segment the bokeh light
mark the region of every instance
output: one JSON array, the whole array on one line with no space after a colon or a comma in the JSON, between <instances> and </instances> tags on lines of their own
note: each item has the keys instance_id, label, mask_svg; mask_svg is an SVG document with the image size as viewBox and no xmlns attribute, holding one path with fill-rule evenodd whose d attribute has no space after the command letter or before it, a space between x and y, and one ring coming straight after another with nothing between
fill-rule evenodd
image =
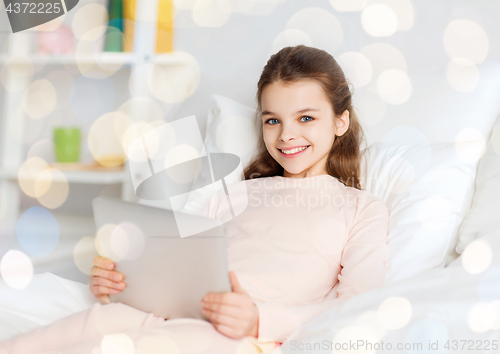
<instances>
[{"instance_id":1,"label":"bokeh light","mask_svg":"<svg viewBox=\"0 0 500 354\"><path fill-rule=\"evenodd\" d=\"M489 49L489 40L487 34L481 26L472 21L464 19L458 19L460 20L451 21L447 26L445 30L443 39L446 52L452 58L466 58L477 64L483 63L487 56Z\"/></svg>"},{"instance_id":2,"label":"bokeh light","mask_svg":"<svg viewBox=\"0 0 500 354\"><path fill-rule=\"evenodd\" d=\"M193 20L198 26L203 27L221 27L227 23L230 17L232 12L231 7L231 2L228 0L197 0L193 8L192 12Z\"/></svg>"},{"instance_id":3,"label":"bokeh light","mask_svg":"<svg viewBox=\"0 0 500 354\"><path fill-rule=\"evenodd\" d=\"M373 37L387 37L393 35L397 31L398 25L398 20L396 14L392 8L384 4L378 3L367 6L362 12L361 19L362 28Z\"/></svg>"},{"instance_id":4,"label":"bokeh light","mask_svg":"<svg viewBox=\"0 0 500 354\"><path fill-rule=\"evenodd\" d=\"M155 335L142 335L137 343L136 348L138 354L144 353L157 354L162 354L166 353L171 354L181 354L181 351L176 342L171 338L167 335L163 333L155 333Z\"/></svg>"},{"instance_id":5,"label":"bokeh light","mask_svg":"<svg viewBox=\"0 0 500 354\"><path fill-rule=\"evenodd\" d=\"M496 306L489 303L477 303L472 306L469 310L467 314L467 321L470 329L474 332L478 333L485 332L492 328L495 324L496 320Z\"/></svg>"},{"instance_id":6,"label":"bokeh light","mask_svg":"<svg viewBox=\"0 0 500 354\"><path fill-rule=\"evenodd\" d=\"M306 34L311 39L313 46L331 53L335 52L339 48L343 41L344 37L342 26L336 17L330 12L324 9L318 8L306 8L300 10L292 16L286 25L286 30L298 30Z\"/></svg>"},{"instance_id":7,"label":"bokeh light","mask_svg":"<svg viewBox=\"0 0 500 354\"><path fill-rule=\"evenodd\" d=\"M175 8L185 10L191 10L195 7L194 6L198 0L174 0L173 3L175 7Z\"/></svg>"},{"instance_id":8,"label":"bokeh light","mask_svg":"<svg viewBox=\"0 0 500 354\"><path fill-rule=\"evenodd\" d=\"M117 225L114 229L111 235L110 242L113 252L122 259L129 260L134 260L140 257L144 252L146 241L146 237L140 228L136 224L125 222Z\"/></svg>"},{"instance_id":9,"label":"bokeh light","mask_svg":"<svg viewBox=\"0 0 500 354\"><path fill-rule=\"evenodd\" d=\"M102 43L109 34L103 35L108 27L112 29L111 35L120 37L116 41L123 41L123 36L122 32L113 27L102 26L96 27L88 31L83 38L79 39L76 45L75 54L75 59L79 70L82 76L94 79L103 79L111 76L124 66L130 57L122 53L102 52Z\"/></svg>"},{"instance_id":10,"label":"bokeh light","mask_svg":"<svg viewBox=\"0 0 500 354\"><path fill-rule=\"evenodd\" d=\"M368 0L329 0L331 5L336 11L341 12L352 12L361 11L367 6Z\"/></svg>"},{"instance_id":11,"label":"bokeh light","mask_svg":"<svg viewBox=\"0 0 500 354\"><path fill-rule=\"evenodd\" d=\"M17 222L16 231L17 237L19 242L25 251L34 256L43 257L51 253L58 244L60 235L60 229L58 221L50 211L44 208L35 206L30 208L23 213Z\"/></svg>"},{"instance_id":12,"label":"bokeh light","mask_svg":"<svg viewBox=\"0 0 500 354\"><path fill-rule=\"evenodd\" d=\"M91 276L91 269L93 266L93 260L98 254L95 245L95 237L82 237L78 242L75 247L73 251L73 259L76 266L81 272L87 275Z\"/></svg>"},{"instance_id":13,"label":"bokeh light","mask_svg":"<svg viewBox=\"0 0 500 354\"><path fill-rule=\"evenodd\" d=\"M382 99L388 103L395 105L399 105L407 102L411 94L412 90L412 86L410 81L407 75L403 72L399 70L395 69L391 69L381 73L377 81L377 90Z\"/></svg>"},{"instance_id":14,"label":"bokeh light","mask_svg":"<svg viewBox=\"0 0 500 354\"><path fill-rule=\"evenodd\" d=\"M48 168L41 172L38 176L35 182L35 194L38 195L37 200L45 207L51 209L55 209L62 205L67 199L69 191L69 184L63 172L55 168Z\"/></svg>"},{"instance_id":15,"label":"bokeh light","mask_svg":"<svg viewBox=\"0 0 500 354\"><path fill-rule=\"evenodd\" d=\"M57 100L57 94L55 89L51 82L45 79L37 80L30 84L25 94L23 101L23 106L24 110L28 116L34 119L40 119L49 115L55 108Z\"/></svg>"},{"instance_id":16,"label":"bokeh light","mask_svg":"<svg viewBox=\"0 0 500 354\"><path fill-rule=\"evenodd\" d=\"M112 112L105 114L95 121L93 122L88 134L87 141L90 153L97 162L103 166L110 167L114 167L122 165L126 159L126 155L123 149L122 143L124 135L131 125L131 121L129 117L122 113L118 112Z\"/></svg>"},{"instance_id":17,"label":"bokeh light","mask_svg":"<svg viewBox=\"0 0 500 354\"><path fill-rule=\"evenodd\" d=\"M379 340L376 335L372 330L372 329L362 325L347 325L339 330L334 336L332 340L332 344L333 348L344 348L353 342L362 341L367 343L371 343L375 344ZM334 350L335 353L341 350Z\"/></svg>"},{"instance_id":18,"label":"bokeh light","mask_svg":"<svg viewBox=\"0 0 500 354\"><path fill-rule=\"evenodd\" d=\"M151 63L145 63L143 64L139 64L132 66L128 82L128 91L130 92L130 96L134 98L139 98L149 96L151 91L148 83L145 88L144 82L144 78L148 77L150 73L151 67Z\"/></svg>"},{"instance_id":19,"label":"bokeh light","mask_svg":"<svg viewBox=\"0 0 500 354\"><path fill-rule=\"evenodd\" d=\"M461 130L457 135L455 139L455 147L458 154L464 161L469 162L473 162L479 160L485 152L486 145L486 141L481 132L474 128L468 127Z\"/></svg>"},{"instance_id":20,"label":"bokeh light","mask_svg":"<svg viewBox=\"0 0 500 354\"><path fill-rule=\"evenodd\" d=\"M491 246L483 240L477 239L467 245L462 254L460 258L461 258L462 264L466 271L472 274L478 274L484 272L490 266L493 256L493 254Z\"/></svg>"},{"instance_id":21,"label":"bokeh light","mask_svg":"<svg viewBox=\"0 0 500 354\"><path fill-rule=\"evenodd\" d=\"M93 3L95 4L89 4L76 8L76 12L71 23L74 35L78 39L82 38L86 39L92 29L98 28L102 32L101 35L104 35L106 28L105 26L107 22L108 18L108 13L106 7L100 4Z\"/></svg>"},{"instance_id":22,"label":"bokeh light","mask_svg":"<svg viewBox=\"0 0 500 354\"><path fill-rule=\"evenodd\" d=\"M162 65L160 61L155 62L152 66L149 72L148 81L149 87L152 94L156 99L170 104L184 101L194 93L199 85L201 72L200 67L197 61L192 55L185 53L186 59L184 65Z\"/></svg>"},{"instance_id":23,"label":"bokeh light","mask_svg":"<svg viewBox=\"0 0 500 354\"><path fill-rule=\"evenodd\" d=\"M363 312L356 320L355 325L362 325L367 327L370 329L377 339L377 341L383 338L386 334L388 330L384 327L380 325L379 319L377 311L368 310Z\"/></svg>"},{"instance_id":24,"label":"bokeh light","mask_svg":"<svg viewBox=\"0 0 500 354\"><path fill-rule=\"evenodd\" d=\"M378 314L379 322L386 328L391 330L395 330L404 327L410 321L412 314L412 308L411 304L409 300L403 297L388 297L379 305L378 310Z\"/></svg>"},{"instance_id":25,"label":"bokeh light","mask_svg":"<svg viewBox=\"0 0 500 354\"><path fill-rule=\"evenodd\" d=\"M127 153L127 159L133 162L138 163L143 163L147 162L149 152L145 150L143 141L138 139L142 134L142 132L147 125L146 123L135 123L130 126L125 133L122 141L122 145L124 149Z\"/></svg>"},{"instance_id":26,"label":"bokeh light","mask_svg":"<svg viewBox=\"0 0 500 354\"><path fill-rule=\"evenodd\" d=\"M190 145L186 144L179 144L170 150L165 159L165 168L177 165L183 162L192 160L200 158L200 155L196 148ZM196 164L191 164L192 169L184 168L181 174L177 171L174 173L167 170L168 176L178 183L188 183L193 181L196 175Z\"/></svg>"},{"instance_id":27,"label":"bokeh light","mask_svg":"<svg viewBox=\"0 0 500 354\"><path fill-rule=\"evenodd\" d=\"M183 349L183 353L198 353L209 352L211 347L215 341L217 341L218 332L213 330L213 326L210 322L204 321L200 321L196 319L172 319L165 322L162 328L162 332L165 333L174 338L179 347ZM196 337L196 341L192 339Z\"/></svg>"},{"instance_id":28,"label":"bokeh light","mask_svg":"<svg viewBox=\"0 0 500 354\"><path fill-rule=\"evenodd\" d=\"M7 285L15 289L25 289L30 283L33 276L33 266L29 257L21 251L15 250L9 250L2 258L0 264L0 274Z\"/></svg>"},{"instance_id":29,"label":"bokeh light","mask_svg":"<svg viewBox=\"0 0 500 354\"><path fill-rule=\"evenodd\" d=\"M48 139L41 139L36 142L32 145L28 151L27 156L28 160L33 157L37 157L43 160L48 162L54 159L54 144L52 140Z\"/></svg>"},{"instance_id":30,"label":"bokeh light","mask_svg":"<svg viewBox=\"0 0 500 354\"><path fill-rule=\"evenodd\" d=\"M336 60L341 67L346 77L353 85L355 89L361 88L366 85L371 81L372 77L372 67L370 62L366 56L361 53L355 52L346 52L338 57Z\"/></svg>"},{"instance_id":31,"label":"bokeh light","mask_svg":"<svg viewBox=\"0 0 500 354\"><path fill-rule=\"evenodd\" d=\"M446 76L447 80L451 87L458 91L463 92L470 92L474 90L477 86L479 82L479 71L476 65L470 60L466 58L453 58L451 62L447 65Z\"/></svg>"},{"instance_id":32,"label":"bokeh light","mask_svg":"<svg viewBox=\"0 0 500 354\"><path fill-rule=\"evenodd\" d=\"M373 43L362 48L360 52L362 54L370 61L372 68L372 76L374 80L377 80L381 73L392 69L396 69L405 73L407 72L407 67L406 60L402 53L396 47L383 43Z\"/></svg>"},{"instance_id":33,"label":"bokeh light","mask_svg":"<svg viewBox=\"0 0 500 354\"><path fill-rule=\"evenodd\" d=\"M35 70L30 58L28 56L20 55L13 55L8 57L1 67L0 78L2 84L7 92L15 93L16 92L20 92L26 89L30 84L34 76ZM22 61L22 65L18 64Z\"/></svg>"},{"instance_id":34,"label":"bokeh light","mask_svg":"<svg viewBox=\"0 0 500 354\"><path fill-rule=\"evenodd\" d=\"M278 34L278 35L273 42L272 49L273 53L275 53L282 49L282 48L290 46L294 46L302 44L308 46L313 46L313 43L311 39L307 34L300 30L294 29L288 29Z\"/></svg>"},{"instance_id":35,"label":"bokeh light","mask_svg":"<svg viewBox=\"0 0 500 354\"><path fill-rule=\"evenodd\" d=\"M425 199L420 203L419 210L418 214L420 223L424 228L428 230L433 231L441 230L447 227L451 219L452 215L451 205L449 201L442 197L438 195L434 195Z\"/></svg>"},{"instance_id":36,"label":"bokeh light","mask_svg":"<svg viewBox=\"0 0 500 354\"><path fill-rule=\"evenodd\" d=\"M412 3L410 0L369 0L368 3L369 5L376 4L382 4L387 6L391 8L394 12L397 18L397 31L403 31L408 30L413 27L414 21L414 11Z\"/></svg>"},{"instance_id":37,"label":"bokeh light","mask_svg":"<svg viewBox=\"0 0 500 354\"><path fill-rule=\"evenodd\" d=\"M108 334L103 337L101 344L101 348L102 354L136 354L134 343L131 338L127 335L123 333L118 333L116 334Z\"/></svg>"},{"instance_id":38,"label":"bokeh light","mask_svg":"<svg viewBox=\"0 0 500 354\"><path fill-rule=\"evenodd\" d=\"M500 329L500 300L495 300L490 303L490 308L495 315L495 319L493 324L489 327L491 328L489 329L498 330Z\"/></svg>"},{"instance_id":39,"label":"bokeh light","mask_svg":"<svg viewBox=\"0 0 500 354\"><path fill-rule=\"evenodd\" d=\"M163 121L155 121L148 123L144 122L132 123L122 136L122 144L123 150L127 152L127 158L135 162L146 162L146 158L164 158L164 152L176 144L176 134L174 129L173 129ZM147 143L147 149L143 146ZM147 134L147 142L145 139Z\"/></svg>"},{"instance_id":40,"label":"bokeh light","mask_svg":"<svg viewBox=\"0 0 500 354\"><path fill-rule=\"evenodd\" d=\"M177 140L177 133L171 124L167 124L162 120L161 120L148 123L144 125L139 125L141 134L136 137L143 136L142 140L146 147L147 156L152 159L159 159L163 160L172 147L176 146ZM129 131L127 129L126 135Z\"/></svg>"},{"instance_id":41,"label":"bokeh light","mask_svg":"<svg viewBox=\"0 0 500 354\"><path fill-rule=\"evenodd\" d=\"M166 113L156 100L148 97L135 97L123 103L119 108L118 112L123 114L129 117L134 121L138 121L139 119L143 122L148 122L159 121L163 120L165 112Z\"/></svg>"},{"instance_id":42,"label":"bokeh light","mask_svg":"<svg viewBox=\"0 0 500 354\"><path fill-rule=\"evenodd\" d=\"M48 163L44 160L40 158L35 156L26 160L21 166L19 170L18 177L18 182L22 191L29 196L33 198L39 197L35 188L35 184L38 177L45 169L49 168Z\"/></svg>"},{"instance_id":43,"label":"bokeh light","mask_svg":"<svg viewBox=\"0 0 500 354\"><path fill-rule=\"evenodd\" d=\"M121 260L113 251L111 243L111 237L117 225L113 224L104 224L97 232L95 239L95 247L99 255L105 258L107 258L114 262Z\"/></svg>"}]
</instances>

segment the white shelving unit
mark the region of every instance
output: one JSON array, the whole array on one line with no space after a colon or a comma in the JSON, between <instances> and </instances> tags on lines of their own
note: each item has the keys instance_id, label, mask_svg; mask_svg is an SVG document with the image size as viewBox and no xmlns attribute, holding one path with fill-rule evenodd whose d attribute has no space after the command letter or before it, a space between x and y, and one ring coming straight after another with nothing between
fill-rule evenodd
<instances>
[{"instance_id":1,"label":"white shelving unit","mask_svg":"<svg viewBox=\"0 0 500 354\"><path fill-rule=\"evenodd\" d=\"M114 64L128 66L132 72L138 67L142 67L154 65L182 65L187 61L184 53L155 54L156 32L156 24L158 0L137 1L133 53L123 53L103 52L96 55L80 56L69 55L61 56L47 56L30 53L30 41L34 34L17 35L16 40L10 40L7 54L0 55L0 66L8 65L9 69L5 78L6 86L15 82L28 87L30 79L22 72L33 65L43 65L57 71L62 66L76 66L83 64ZM15 219L19 216L21 191L18 184L18 171L23 162L23 144L11 132L20 127L24 130L23 124L16 120L24 120L24 116L19 116L19 108L22 107L25 91L13 92L6 90L3 100L0 143L0 192L6 205L0 205L4 209L3 219ZM131 201L139 201L134 192L127 162L121 171L62 171L68 183L93 184L111 184L122 183L122 198ZM131 84L138 88L140 93L149 92L147 78L140 78L133 75ZM131 117L134 122L139 122L143 118L139 107L132 108Z\"/></svg>"}]
</instances>

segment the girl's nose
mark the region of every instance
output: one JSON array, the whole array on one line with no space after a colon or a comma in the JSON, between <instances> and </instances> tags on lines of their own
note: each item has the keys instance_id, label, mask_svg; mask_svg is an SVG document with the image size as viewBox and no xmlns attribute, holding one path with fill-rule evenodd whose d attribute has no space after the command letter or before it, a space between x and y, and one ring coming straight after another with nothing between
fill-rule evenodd
<instances>
[{"instance_id":1,"label":"girl's nose","mask_svg":"<svg viewBox=\"0 0 500 354\"><path fill-rule=\"evenodd\" d=\"M297 135L290 127L284 126L280 134L279 139L283 142L293 141L296 137Z\"/></svg>"}]
</instances>

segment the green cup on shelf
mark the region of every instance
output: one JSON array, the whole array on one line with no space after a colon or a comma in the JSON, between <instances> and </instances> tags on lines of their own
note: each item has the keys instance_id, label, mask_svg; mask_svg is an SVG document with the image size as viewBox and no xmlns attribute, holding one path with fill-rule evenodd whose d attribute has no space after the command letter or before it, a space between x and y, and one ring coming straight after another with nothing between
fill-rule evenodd
<instances>
[{"instance_id":1,"label":"green cup on shelf","mask_svg":"<svg viewBox=\"0 0 500 354\"><path fill-rule=\"evenodd\" d=\"M55 153L56 157L56 161L59 163L75 163L79 161L80 155L80 149L81 137L80 128L76 127L56 127L53 132Z\"/></svg>"}]
</instances>

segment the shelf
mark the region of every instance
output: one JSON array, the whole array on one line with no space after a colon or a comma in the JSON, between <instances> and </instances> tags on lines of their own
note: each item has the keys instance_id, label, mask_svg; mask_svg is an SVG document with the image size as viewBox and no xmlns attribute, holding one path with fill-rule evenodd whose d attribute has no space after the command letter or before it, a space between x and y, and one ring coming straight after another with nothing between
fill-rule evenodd
<instances>
[{"instance_id":1,"label":"shelf","mask_svg":"<svg viewBox=\"0 0 500 354\"><path fill-rule=\"evenodd\" d=\"M111 184L120 183L124 182L127 176L125 170L103 171L76 171L62 170L61 172L63 173L68 183L93 184ZM18 172L13 170L11 171L0 171L0 179L14 180L18 180ZM61 181L61 179L56 177L54 181Z\"/></svg>"},{"instance_id":2,"label":"shelf","mask_svg":"<svg viewBox=\"0 0 500 354\"><path fill-rule=\"evenodd\" d=\"M43 55L35 54L31 56L20 56L16 58L12 56L4 54L0 54L0 64L5 64L21 66L30 64L35 65L62 65L93 64L105 64L130 65L134 62L139 61L138 56L133 53L123 52L104 52L97 55L84 55L75 57L74 55L64 55L60 56L52 55ZM181 52L156 54L151 57L147 56L144 59L145 63L151 61L157 64L166 65L179 65L184 64L191 58L188 54Z\"/></svg>"},{"instance_id":3,"label":"shelf","mask_svg":"<svg viewBox=\"0 0 500 354\"><path fill-rule=\"evenodd\" d=\"M76 65L77 63L86 64L91 64L95 63L102 64L130 64L134 58L134 53L116 53L110 52L108 53L101 53L98 55L84 55L76 57L73 55L64 55L60 56L50 55L40 55L36 54L31 56L20 56L16 58L12 56L4 55L0 55L0 63L4 64L9 62L9 65L25 65L30 64L37 65L56 65L60 64L69 65Z\"/></svg>"}]
</instances>

